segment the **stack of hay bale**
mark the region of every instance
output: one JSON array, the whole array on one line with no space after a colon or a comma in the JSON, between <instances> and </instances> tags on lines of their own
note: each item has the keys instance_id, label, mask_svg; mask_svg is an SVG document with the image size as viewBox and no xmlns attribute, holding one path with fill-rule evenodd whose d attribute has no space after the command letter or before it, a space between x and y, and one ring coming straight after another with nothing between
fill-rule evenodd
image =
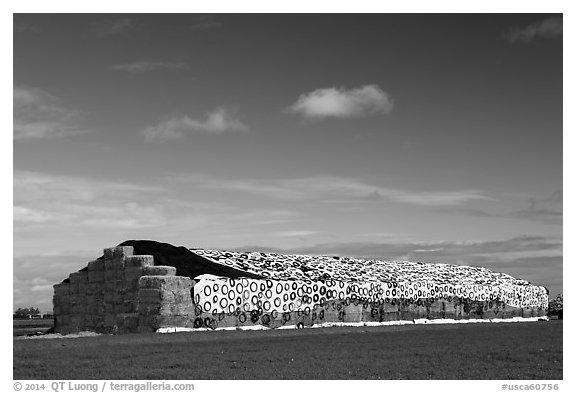
<instances>
[{"instance_id":1,"label":"stack of hay bale","mask_svg":"<svg viewBox=\"0 0 576 393\"><path fill-rule=\"evenodd\" d=\"M499 320L546 317L548 302L546 289L501 273L496 273L484 268L442 264L429 264L414 262L393 262L322 256L232 252L198 249L187 249L146 241L128 241L117 247L105 249L103 257L88 263L86 267L54 287L54 312L57 332L65 333L86 330L101 332L148 332L167 327L198 329L237 328L241 329L322 326L345 324L381 324L423 320Z\"/></svg>"},{"instance_id":2,"label":"stack of hay bale","mask_svg":"<svg viewBox=\"0 0 576 393\"><path fill-rule=\"evenodd\" d=\"M55 331L59 333L69 333L87 330L104 333L120 333L154 331L159 327L185 324L193 313L193 307L190 292L193 282L187 277L176 276L176 268L169 266L154 266L154 257L145 255L133 255L133 247L125 246L105 249L103 258L92 261L81 271L70 274L68 279L54 286L54 302Z\"/></svg>"}]
</instances>

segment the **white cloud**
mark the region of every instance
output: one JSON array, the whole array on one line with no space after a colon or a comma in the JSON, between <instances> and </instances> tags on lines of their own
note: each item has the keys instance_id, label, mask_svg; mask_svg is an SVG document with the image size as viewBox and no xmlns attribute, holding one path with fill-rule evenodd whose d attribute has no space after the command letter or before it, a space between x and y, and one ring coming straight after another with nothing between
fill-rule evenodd
<instances>
[{"instance_id":1,"label":"white cloud","mask_svg":"<svg viewBox=\"0 0 576 393\"><path fill-rule=\"evenodd\" d=\"M193 15L195 14L188 14L189 17L186 22L185 28L187 29L202 30L209 29L222 26L222 24L215 15L206 14L204 15L199 14Z\"/></svg>"},{"instance_id":2,"label":"white cloud","mask_svg":"<svg viewBox=\"0 0 576 393\"><path fill-rule=\"evenodd\" d=\"M164 222L162 205L154 203L133 202L134 198L153 197L162 192L161 188L121 182L94 180L77 177L51 175L17 170L14 174L14 220L15 230L21 230L29 227L50 226L57 224L62 228L90 227L105 228L129 228L150 227L160 225Z\"/></svg>"},{"instance_id":3,"label":"white cloud","mask_svg":"<svg viewBox=\"0 0 576 393\"><path fill-rule=\"evenodd\" d=\"M319 119L331 117L340 118L344 118L361 117L378 114L387 114L393 109L393 101L388 93L385 92L376 85L367 85L355 89L347 90L336 87L320 89L307 93L301 95L296 102L288 108L289 112L296 113L308 118L315 118Z\"/></svg>"},{"instance_id":4,"label":"white cloud","mask_svg":"<svg viewBox=\"0 0 576 393\"><path fill-rule=\"evenodd\" d=\"M338 177L317 177L267 180L241 179L218 179L195 175L172 175L171 180L192 184L198 188L249 193L276 199L291 200L315 200L324 202L375 201L383 201L424 206L450 206L459 205L467 202L492 199L478 190L434 191L414 191L395 188L389 188L371 184L361 179Z\"/></svg>"},{"instance_id":5,"label":"white cloud","mask_svg":"<svg viewBox=\"0 0 576 393\"><path fill-rule=\"evenodd\" d=\"M124 34L137 28L138 24L136 19L132 18L117 18L115 19L103 20L93 23L91 27L93 31L96 35L103 36L112 36Z\"/></svg>"},{"instance_id":6,"label":"white cloud","mask_svg":"<svg viewBox=\"0 0 576 393\"><path fill-rule=\"evenodd\" d=\"M306 237L318 234L319 233L318 231L310 230L290 230L286 231L281 231L272 233L273 236L284 237Z\"/></svg>"},{"instance_id":7,"label":"white cloud","mask_svg":"<svg viewBox=\"0 0 576 393\"><path fill-rule=\"evenodd\" d=\"M538 37L545 38L552 38L561 37L563 34L563 17L551 17L530 25L524 28L515 27L509 30L507 37L511 43L520 42L527 43Z\"/></svg>"},{"instance_id":8,"label":"white cloud","mask_svg":"<svg viewBox=\"0 0 576 393\"><path fill-rule=\"evenodd\" d=\"M165 71L180 70L188 68L188 64L183 62L150 61L137 61L129 63L110 66L109 69L113 71L118 71L125 72L133 74L140 74L157 71Z\"/></svg>"},{"instance_id":9,"label":"white cloud","mask_svg":"<svg viewBox=\"0 0 576 393\"><path fill-rule=\"evenodd\" d=\"M154 141L161 142L183 138L188 132L203 132L211 134L219 134L233 132L244 132L248 131L248 127L224 108L219 108L214 111L209 113L205 121L190 118L189 116L176 117L166 120L154 126L147 127L141 131L147 141Z\"/></svg>"},{"instance_id":10,"label":"white cloud","mask_svg":"<svg viewBox=\"0 0 576 393\"><path fill-rule=\"evenodd\" d=\"M14 86L13 91L13 133L14 139L47 138L63 137L87 133L89 131L78 124L79 115L77 111L62 106L58 98L46 92L41 89L18 86Z\"/></svg>"},{"instance_id":11,"label":"white cloud","mask_svg":"<svg viewBox=\"0 0 576 393\"><path fill-rule=\"evenodd\" d=\"M14 222L25 223L45 223L54 219L59 216L53 213L31 208L20 206L13 206L13 218Z\"/></svg>"}]
</instances>

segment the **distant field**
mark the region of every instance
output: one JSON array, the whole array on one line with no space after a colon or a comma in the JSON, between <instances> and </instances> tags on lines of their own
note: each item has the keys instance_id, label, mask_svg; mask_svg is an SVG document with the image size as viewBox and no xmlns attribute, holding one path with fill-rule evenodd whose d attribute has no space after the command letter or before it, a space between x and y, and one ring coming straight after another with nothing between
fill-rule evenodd
<instances>
[{"instance_id":1,"label":"distant field","mask_svg":"<svg viewBox=\"0 0 576 393\"><path fill-rule=\"evenodd\" d=\"M55 320L51 319L18 319L13 321L13 336L20 336L32 333L40 332L44 332L53 326Z\"/></svg>"},{"instance_id":2,"label":"distant field","mask_svg":"<svg viewBox=\"0 0 576 393\"><path fill-rule=\"evenodd\" d=\"M218 331L160 334L104 336L69 339L15 339L13 343L13 379L162 379L166 380L241 379L521 379L558 380L563 378L562 349L562 320L548 322L442 325L418 325L254 331Z\"/></svg>"}]
</instances>

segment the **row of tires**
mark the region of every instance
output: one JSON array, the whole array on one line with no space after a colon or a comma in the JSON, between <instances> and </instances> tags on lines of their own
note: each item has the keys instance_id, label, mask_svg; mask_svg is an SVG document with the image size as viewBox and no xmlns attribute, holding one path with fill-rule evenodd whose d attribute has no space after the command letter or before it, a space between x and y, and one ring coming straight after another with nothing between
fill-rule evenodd
<instances>
[{"instance_id":1,"label":"row of tires","mask_svg":"<svg viewBox=\"0 0 576 393\"><path fill-rule=\"evenodd\" d=\"M430 281L437 284L444 283L455 285L461 284L472 285L480 283L487 284L491 283L496 286L507 285L529 285L525 280L518 280L508 275L493 272L485 268L443 264L429 264L414 262L394 262L353 258L345 258L326 256L290 255L256 252L248 253L197 249L191 251L216 263L276 280L294 280L308 282L331 279L340 281L359 282L373 281L378 282L413 282Z\"/></svg>"},{"instance_id":2,"label":"row of tires","mask_svg":"<svg viewBox=\"0 0 576 393\"><path fill-rule=\"evenodd\" d=\"M205 328L216 329L221 324L237 326L260 325L268 327L279 327L287 324L309 326L315 323L332 322L345 322L345 316L351 312L363 321L381 322L387 320L393 320L429 317L433 315L438 318L453 317L457 315L461 318L483 318L486 314L491 318L498 318L515 311L514 317L522 315L522 310L511 308L500 302L481 302L462 299L456 299L451 303L445 303L445 308L431 313L431 306L435 301L429 298L427 301L419 300L415 302L408 300L402 300L394 302L399 306L395 311L387 311L387 308L377 303L361 302L356 301L351 303L335 301L329 302L322 307L316 306L292 312L279 312L275 310L268 312L262 309L254 309L247 312L238 309L233 313L216 312L208 313L203 311L202 307L196 306L193 324L194 328ZM534 316L541 316L547 313L543 310L538 310ZM360 306L352 309L347 308L350 305Z\"/></svg>"},{"instance_id":3,"label":"row of tires","mask_svg":"<svg viewBox=\"0 0 576 393\"><path fill-rule=\"evenodd\" d=\"M224 312L232 313L239 309L245 312L259 307L268 312L274 310L281 312L290 312L304 309L313 305L321 305L330 300L346 301L387 302L403 299L415 301L422 299L460 298L478 301L502 301L516 307L544 307L548 304L547 297L529 287L524 286L504 287L489 285L456 286L448 284L441 285L429 282L401 283L349 283L341 281L329 280L310 283L299 281L288 281L248 279L249 278L233 279L212 276L206 277L196 277L192 295L196 305L200 305L205 312Z\"/></svg>"}]
</instances>

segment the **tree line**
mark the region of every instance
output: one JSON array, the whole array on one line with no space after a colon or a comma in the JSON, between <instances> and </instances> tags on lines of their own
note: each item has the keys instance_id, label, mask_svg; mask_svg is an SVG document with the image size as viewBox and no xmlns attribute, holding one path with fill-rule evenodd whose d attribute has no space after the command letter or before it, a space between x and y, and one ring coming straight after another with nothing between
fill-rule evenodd
<instances>
[{"instance_id":1,"label":"tree line","mask_svg":"<svg viewBox=\"0 0 576 393\"><path fill-rule=\"evenodd\" d=\"M31 307L29 308L18 308L14 313L14 317L19 318L26 318L30 315L32 315L41 314L39 309L37 308Z\"/></svg>"}]
</instances>

